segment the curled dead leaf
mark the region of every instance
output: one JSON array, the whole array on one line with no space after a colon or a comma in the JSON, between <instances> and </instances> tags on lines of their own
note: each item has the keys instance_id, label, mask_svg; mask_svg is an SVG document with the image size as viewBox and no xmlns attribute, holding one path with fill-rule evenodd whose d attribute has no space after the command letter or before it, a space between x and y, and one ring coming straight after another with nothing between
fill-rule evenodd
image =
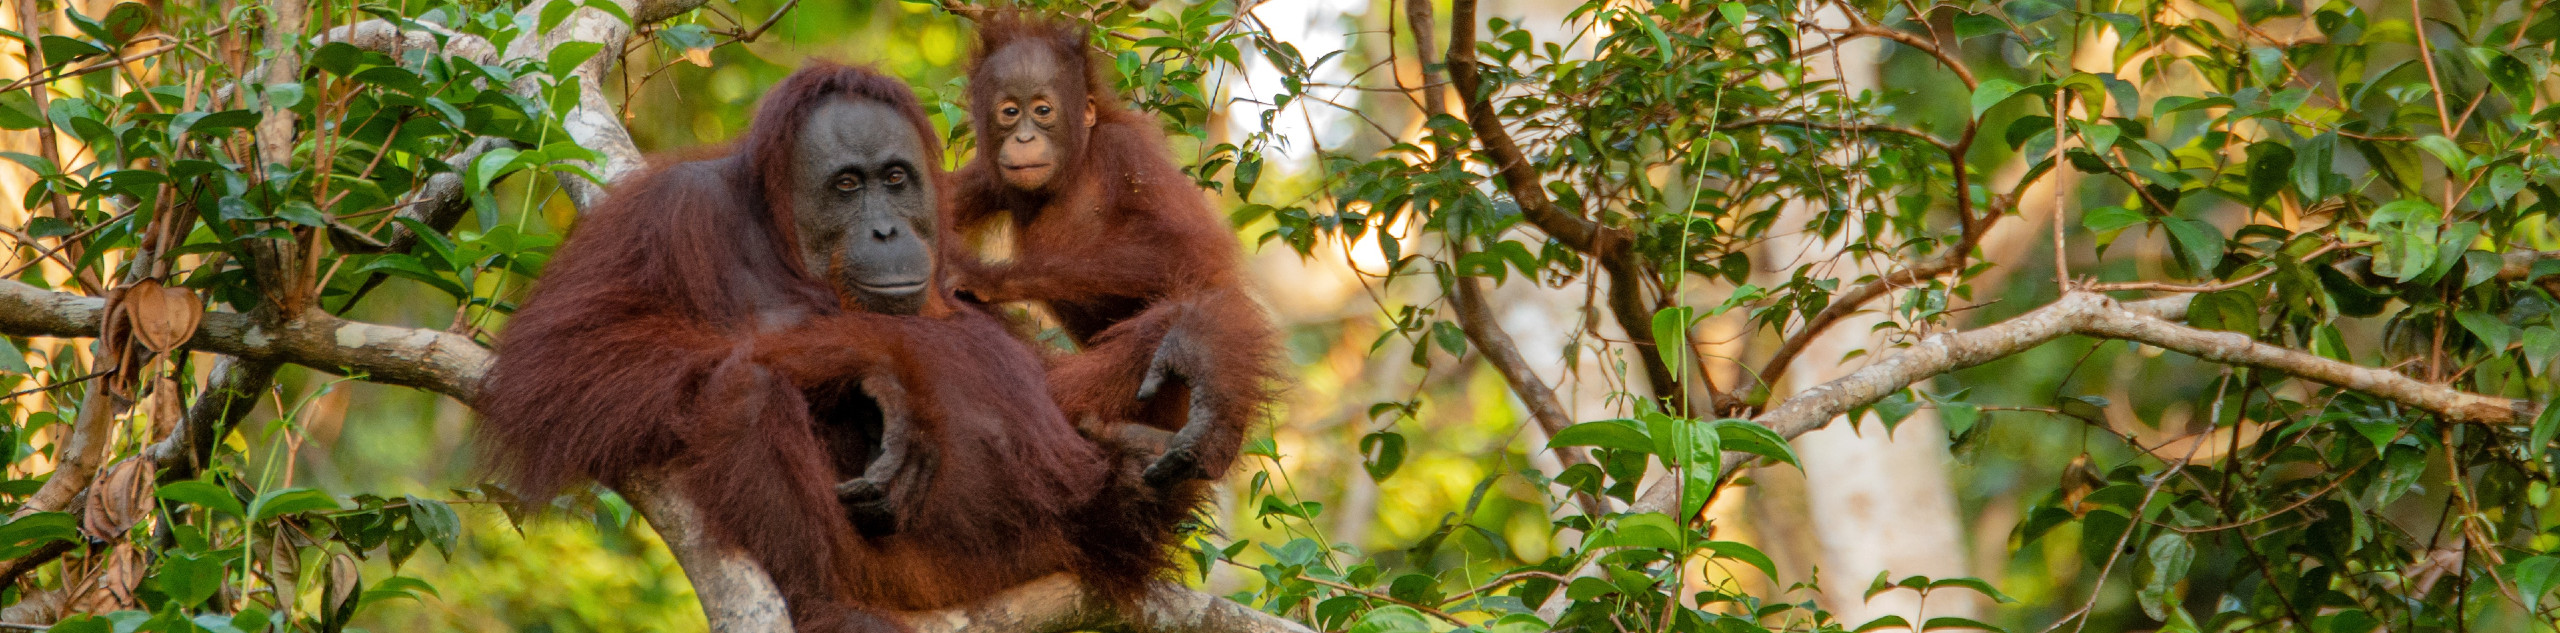
<instances>
[{"instance_id":1,"label":"curled dead leaf","mask_svg":"<svg viewBox=\"0 0 2560 633\"><path fill-rule=\"evenodd\" d=\"M339 552L334 554L327 565L323 598L323 618L341 623L351 615L362 588L359 561L347 553Z\"/></svg>"},{"instance_id":2,"label":"curled dead leaf","mask_svg":"<svg viewBox=\"0 0 2560 633\"><path fill-rule=\"evenodd\" d=\"M203 318L203 304L191 289L165 286L156 280L145 279L126 289L124 297L125 316L130 321L134 340L154 352L165 353L178 348L194 335Z\"/></svg>"},{"instance_id":3,"label":"curled dead leaf","mask_svg":"<svg viewBox=\"0 0 2560 633\"><path fill-rule=\"evenodd\" d=\"M134 590L143 578L143 558L141 553L132 543L119 543L109 553L93 574L83 583L85 590L71 602L69 611L75 613L100 614L134 608L138 603L134 596Z\"/></svg>"},{"instance_id":4,"label":"curled dead leaf","mask_svg":"<svg viewBox=\"0 0 2560 633\"><path fill-rule=\"evenodd\" d=\"M2096 471L2091 456L2086 451L2073 459L2063 472L2061 490L2065 508L2076 516L2083 516L2092 508L2083 505L2083 500L2097 489L2105 484L2104 478Z\"/></svg>"},{"instance_id":5,"label":"curled dead leaf","mask_svg":"<svg viewBox=\"0 0 2560 633\"><path fill-rule=\"evenodd\" d=\"M168 437L185 414L184 392L177 380L169 376L163 376L155 382L148 411L151 425L151 439L156 442Z\"/></svg>"},{"instance_id":6,"label":"curled dead leaf","mask_svg":"<svg viewBox=\"0 0 2560 633\"><path fill-rule=\"evenodd\" d=\"M130 528L149 514L154 504L153 464L147 459L128 458L107 468L91 487L89 500L83 513L81 529L93 538L110 541L122 541Z\"/></svg>"},{"instance_id":7,"label":"curled dead leaf","mask_svg":"<svg viewBox=\"0 0 2560 633\"><path fill-rule=\"evenodd\" d=\"M94 364L102 367L109 373L100 379L100 384L118 397L129 398L136 375L145 359L143 354L136 354L131 320L125 316L131 310L128 301L130 287L109 288L106 293L98 345L99 353Z\"/></svg>"},{"instance_id":8,"label":"curled dead leaf","mask_svg":"<svg viewBox=\"0 0 2560 633\"><path fill-rule=\"evenodd\" d=\"M711 67L711 62L709 55L710 49L706 48L693 48L684 50L683 58L687 61L701 67Z\"/></svg>"}]
</instances>

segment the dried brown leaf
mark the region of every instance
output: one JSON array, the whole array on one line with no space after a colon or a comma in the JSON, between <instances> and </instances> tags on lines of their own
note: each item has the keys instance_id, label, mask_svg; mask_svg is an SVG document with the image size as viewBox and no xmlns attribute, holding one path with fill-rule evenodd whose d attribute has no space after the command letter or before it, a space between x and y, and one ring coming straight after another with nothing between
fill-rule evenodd
<instances>
[{"instance_id":1,"label":"dried brown leaf","mask_svg":"<svg viewBox=\"0 0 2560 633\"><path fill-rule=\"evenodd\" d=\"M156 442L167 438L178 422L185 417L184 391L174 377L164 376L155 383L148 413L151 418L151 440Z\"/></svg>"},{"instance_id":2,"label":"dried brown leaf","mask_svg":"<svg viewBox=\"0 0 2560 633\"><path fill-rule=\"evenodd\" d=\"M94 573L83 583L87 589L69 604L69 611L75 613L101 614L135 607L138 603L134 596L134 590L143 578L143 555L132 543L118 543L97 567Z\"/></svg>"},{"instance_id":3,"label":"dried brown leaf","mask_svg":"<svg viewBox=\"0 0 2560 633\"><path fill-rule=\"evenodd\" d=\"M126 317L131 323L133 336L137 342L155 352L164 353L176 349L193 336L202 320L204 305L191 289L163 286L156 280L146 279L128 288L125 295Z\"/></svg>"},{"instance_id":4,"label":"dried brown leaf","mask_svg":"<svg viewBox=\"0 0 2560 633\"><path fill-rule=\"evenodd\" d=\"M89 491L90 497L82 518L82 528L92 538L120 542L131 527L149 514L154 504L154 483L151 477L153 463L138 457L124 460L107 468Z\"/></svg>"},{"instance_id":5,"label":"dried brown leaf","mask_svg":"<svg viewBox=\"0 0 2560 633\"><path fill-rule=\"evenodd\" d=\"M327 564L323 601L324 614L346 615L351 601L355 600L361 587L360 562L346 552L337 552Z\"/></svg>"},{"instance_id":6,"label":"dried brown leaf","mask_svg":"<svg viewBox=\"0 0 2560 633\"><path fill-rule=\"evenodd\" d=\"M142 362L141 355L134 353L133 330L130 319L125 316L131 311L128 301L130 288L109 288L106 293L99 338L99 353L92 366L104 366L110 373L100 378L100 384L111 393L121 397L129 397L136 373Z\"/></svg>"}]
</instances>

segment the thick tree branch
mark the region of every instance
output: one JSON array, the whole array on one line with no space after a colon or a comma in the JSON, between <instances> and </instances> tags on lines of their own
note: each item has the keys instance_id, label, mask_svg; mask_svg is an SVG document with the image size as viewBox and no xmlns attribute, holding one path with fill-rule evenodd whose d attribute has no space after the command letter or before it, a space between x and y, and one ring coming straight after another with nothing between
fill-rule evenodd
<instances>
[{"instance_id":1,"label":"thick tree branch","mask_svg":"<svg viewBox=\"0 0 2560 633\"><path fill-rule=\"evenodd\" d=\"M2096 292L2074 291L2046 306L1978 330L1938 333L1839 379L1798 392L1753 420L1790 439L1823 427L1849 411L1872 404L1921 380L2011 356L2070 334L2139 342L2218 363L2260 368L2335 387L2374 395L2457 422L2508 425L2525 423L2538 411L2533 402L2471 393L2421 381L2384 369L2359 366L2258 342L2241 333L2204 330L2172 322L2183 319L2192 294L2125 304ZM1658 512L1670 508L1676 491L1657 482L1630 510ZM1729 455L1724 463L1728 473L1748 461L1748 455Z\"/></svg>"},{"instance_id":2,"label":"thick tree branch","mask_svg":"<svg viewBox=\"0 0 2560 633\"><path fill-rule=\"evenodd\" d=\"M386 20L376 19L327 29L319 40L343 42L362 49L383 53L397 59L404 50L434 50L446 55L462 57L484 64L495 64L500 60L496 47L480 36L456 32L436 24L425 22L410 22L413 27L405 29Z\"/></svg>"},{"instance_id":3,"label":"thick tree branch","mask_svg":"<svg viewBox=\"0 0 2560 633\"><path fill-rule=\"evenodd\" d=\"M362 374L370 381L423 388L470 403L491 352L466 337L446 332L348 321L320 311L305 311L300 317L272 327L241 313L208 312L195 335L183 347L254 360L286 362L340 374ZM96 337L104 304L102 299L41 289L16 281L0 280L0 333L11 336Z\"/></svg>"},{"instance_id":4,"label":"thick tree branch","mask_svg":"<svg viewBox=\"0 0 2560 633\"><path fill-rule=\"evenodd\" d=\"M1070 576L1060 574L1025 583L974 604L941 611L903 613L901 618L914 633L960 633L1110 631L1137 633L1312 633L1307 627L1233 602L1171 584L1163 585L1126 612L1088 592ZM759 567L740 552L707 540L695 508L655 479L643 479L625 486L621 492L665 539L703 603L714 631L733 633L789 633L792 629L783 599Z\"/></svg>"}]
</instances>

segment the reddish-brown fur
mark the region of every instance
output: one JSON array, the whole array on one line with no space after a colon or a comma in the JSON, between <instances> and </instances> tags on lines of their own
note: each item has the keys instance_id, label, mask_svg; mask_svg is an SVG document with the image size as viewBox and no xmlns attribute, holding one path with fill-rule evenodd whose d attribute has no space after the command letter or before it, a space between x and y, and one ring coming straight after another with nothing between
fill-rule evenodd
<instances>
[{"instance_id":1,"label":"reddish-brown fur","mask_svg":"<svg viewBox=\"0 0 2560 633\"><path fill-rule=\"evenodd\" d=\"M1078 76L1096 111L1091 130L1070 124L1063 140L1068 158L1046 192L1020 192L1004 183L995 164L997 138L982 138L976 158L956 174L955 229L984 235L1000 214L1010 215L1015 257L1010 265L984 265L963 259L961 287L989 301L1033 301L1046 307L1084 351L1060 360L1050 374L1051 389L1072 420L1133 421L1173 431L1186 425L1196 404L1204 407L1214 425L1195 448L1206 475L1217 478L1231 466L1246 434L1273 398L1268 386L1276 377L1276 338L1265 314L1248 298L1240 272L1241 250L1231 231L1171 159L1155 120L1123 106L1096 69L1086 30L1001 13L982 21L971 70L971 110L976 130L994 129L994 95L981 77L988 56L1009 46L1045 46ZM1143 402L1135 396L1161 346L1179 378ZM1069 97L1058 103L1063 121L1083 117L1084 102ZM1194 388L1207 397L1195 404Z\"/></svg>"},{"instance_id":2,"label":"reddish-brown fur","mask_svg":"<svg viewBox=\"0 0 2560 633\"><path fill-rule=\"evenodd\" d=\"M1041 359L982 306L956 301L943 288L920 317L849 312L831 287L801 268L781 185L792 173L790 142L808 112L828 99L863 98L897 107L929 140L936 138L906 85L870 71L820 63L794 74L766 96L749 131L731 154L633 176L580 225L502 336L479 402L493 459L526 499L544 500L581 481L619 485L647 472L664 471L702 512L708 530L748 551L783 590L801 630L898 630L880 611L949 607L1057 571L1073 571L1110 596L1130 597L1169 565L1174 520L1195 500L1137 486L1135 472L1151 455L1079 436L1047 395ZM883 411L908 414L925 453L889 486L899 509L896 534L873 540L855 534L833 492L834 483L860 473L877 440L861 431Z\"/></svg>"}]
</instances>

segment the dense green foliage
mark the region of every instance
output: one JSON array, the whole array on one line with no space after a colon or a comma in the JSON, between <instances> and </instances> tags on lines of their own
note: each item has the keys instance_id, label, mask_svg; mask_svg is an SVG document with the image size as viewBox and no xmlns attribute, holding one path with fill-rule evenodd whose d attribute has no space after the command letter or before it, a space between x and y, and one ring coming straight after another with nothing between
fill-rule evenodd
<instances>
[{"instance_id":1,"label":"dense green foliage","mask_svg":"<svg viewBox=\"0 0 2560 633\"><path fill-rule=\"evenodd\" d=\"M2129 298L2191 295L2184 323L2473 394L2549 403L2560 342L2560 234L2553 51L2560 15L2537 0L2262 2L2106 0L1913 3L1561 2L1559 28L1460 0L1421 10L1386 0L1342 17L1339 53L1282 37L1257 4L1036 3L1093 20L1124 96L1163 121L1179 158L1261 256L1349 269L1358 297L1288 323L1301 381L1197 544L1195 582L1324 631L1864 631L1880 627L2313 632L2551 630L2560 613L2560 528L2552 499L2560 413L2468 422L2380 394L2129 342L2077 338L2040 346L1849 408L1886 428L1931 407L1952 436L1964 506L2017 512L1986 579L1882 576L1871 591L2000 602L1977 619L1838 621L1764 537L1707 507L1795 464L1786 431L1753 423L1808 391L1799 347L1859 307L1883 312L1885 341L1849 364L1889 358L1932 334L1979 329L2048 304L2062 287ZM212 309L286 320L306 309L488 340L577 215L556 178L593 178L600 154L569 131L585 86L551 74L619 54L602 87L642 149L672 150L733 137L759 93L810 54L871 62L916 84L949 136L953 163L972 152L959 89L971 8L897 2L717 2L647 26L626 46L575 42L483 60L453 49L380 52L308 36L370 19L509 46L590 8L627 22L632 4L597 0L416 0L311 5L310 28L263 47L277 4L25 0L46 22L4 34L44 59L0 92L1 154L30 176L0 183L25 213L3 216L13 283L98 297L150 278L192 290ZM612 492L529 502L575 520L531 520L472 465L463 408L430 394L291 368L244 400L201 391L231 369L153 341L31 338L12 330L0 342L8 504L30 503L82 414L122 415L102 478L81 501L0 523L0 557L17 576L0 603L66 602L80 610L60 631L698 628L700 615L666 551ZM1603 358L1611 419L1536 420L1537 391L1499 372L1498 325L1465 314L1487 286L1563 288L1585 296L1566 349L1509 349L1511 356ZM199 466L154 454L188 403L244 406ZM440 219L408 213L435 174L459 175L465 213ZM1876 80L1842 68L1842 54L1880 49ZM1561 469L1533 465L1547 444L1565 453ZM1643 504L1657 477L1672 503ZM270 82L274 59L303 63Z\"/></svg>"}]
</instances>

